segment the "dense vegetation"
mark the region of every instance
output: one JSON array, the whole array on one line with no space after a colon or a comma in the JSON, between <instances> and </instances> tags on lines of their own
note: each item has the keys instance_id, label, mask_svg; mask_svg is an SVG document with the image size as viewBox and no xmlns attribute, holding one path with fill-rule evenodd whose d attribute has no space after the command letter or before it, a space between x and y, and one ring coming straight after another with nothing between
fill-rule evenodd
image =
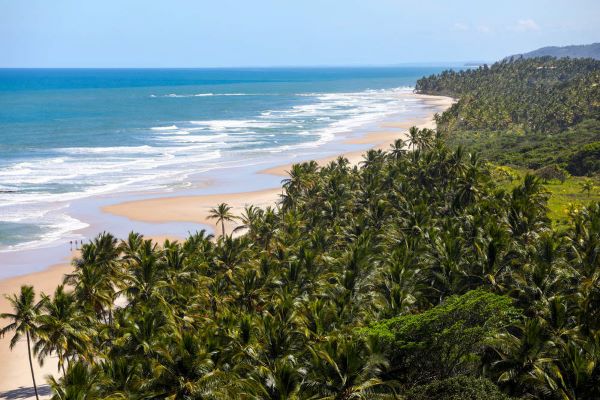
<instances>
[{"instance_id":1,"label":"dense vegetation","mask_svg":"<svg viewBox=\"0 0 600 400\"><path fill-rule=\"evenodd\" d=\"M438 119L438 129L444 130L455 129L471 130L476 129L498 130L510 128L536 132L558 132L588 118L600 119L600 61L585 59L555 59L545 58L499 62L490 67L486 65L477 69L471 69L459 71L448 71L418 80L416 86L418 92L434 94L444 94L459 97L459 101L455 104Z\"/></svg>"},{"instance_id":2,"label":"dense vegetation","mask_svg":"<svg viewBox=\"0 0 600 400\"><path fill-rule=\"evenodd\" d=\"M549 166L555 165L576 176L583 176L600 172L600 142L600 120L586 120L570 128L556 134L538 133L518 134L514 132L500 131L456 131L449 134L449 140L453 146L461 145L477 153L482 157L502 165L521 166L533 170L537 170Z\"/></svg>"},{"instance_id":3,"label":"dense vegetation","mask_svg":"<svg viewBox=\"0 0 600 400\"><path fill-rule=\"evenodd\" d=\"M199 399L506 399L510 398L585 399L600 398L600 202L573 213L567 228L555 232L547 216L547 196L538 179L529 175L509 189L496 187L488 166L461 148L450 150L433 131L412 129L411 152L400 139L388 152L368 151L359 168L342 158L320 169L315 162L294 165L283 185L283 197L275 208L248 207L239 219L245 233L237 237L222 235L216 240L200 231L183 242L158 245L134 233L121 243L105 232L84 247L64 285L37 303L30 286L12 298L15 310L2 334L13 332L28 336L39 359L56 354L59 373L49 380L55 399L125 399L148 398ZM233 218L224 204L215 211L215 218Z\"/></svg>"},{"instance_id":4,"label":"dense vegetation","mask_svg":"<svg viewBox=\"0 0 600 400\"><path fill-rule=\"evenodd\" d=\"M600 61L588 59L555 59L547 57L498 62L490 67L484 66L477 69L461 71L448 71L418 80L416 90L423 93L448 95L460 98L458 102L437 118L438 129L447 134L450 146L464 145L469 151L479 151L483 157L494 162L536 169L555 164L574 175L590 175L600 172L597 149L600 145Z\"/></svg>"}]
</instances>

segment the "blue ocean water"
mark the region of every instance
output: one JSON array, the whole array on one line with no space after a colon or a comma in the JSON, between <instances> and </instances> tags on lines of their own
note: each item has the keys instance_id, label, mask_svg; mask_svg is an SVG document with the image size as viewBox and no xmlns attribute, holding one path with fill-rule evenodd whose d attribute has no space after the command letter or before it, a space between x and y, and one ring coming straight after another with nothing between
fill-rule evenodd
<instances>
[{"instance_id":1,"label":"blue ocean water","mask_svg":"<svg viewBox=\"0 0 600 400\"><path fill-rule=\"evenodd\" d=\"M269 154L300 151L320 146L334 139L336 134L350 130L411 106L404 95L419 77L442 71L442 67L399 67L391 68L167 69L0 69L0 252L13 251L57 240L86 224L68 215L67 208L73 200L112 192L184 187L189 184L190 175L231 164L257 162Z\"/></svg>"}]
</instances>

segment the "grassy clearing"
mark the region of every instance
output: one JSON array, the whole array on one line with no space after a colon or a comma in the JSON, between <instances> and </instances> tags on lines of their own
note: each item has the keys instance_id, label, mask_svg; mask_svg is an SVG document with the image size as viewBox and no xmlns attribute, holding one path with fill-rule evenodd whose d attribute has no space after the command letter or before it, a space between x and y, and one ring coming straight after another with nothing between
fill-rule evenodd
<instances>
[{"instance_id":1,"label":"grassy clearing","mask_svg":"<svg viewBox=\"0 0 600 400\"><path fill-rule=\"evenodd\" d=\"M556 225L562 225L568 220L570 213L576 212L590 203L596 201L600 201L600 181L598 177L594 178L576 177L570 176L563 182L556 180L551 180L543 184L550 195L548 202L549 212L549 216ZM533 173L532 170L521 168L518 169L504 166L494 167L494 174L497 181L502 187L511 188L519 184L527 173ZM583 191L584 183L590 178L593 184L593 188L589 194Z\"/></svg>"}]
</instances>

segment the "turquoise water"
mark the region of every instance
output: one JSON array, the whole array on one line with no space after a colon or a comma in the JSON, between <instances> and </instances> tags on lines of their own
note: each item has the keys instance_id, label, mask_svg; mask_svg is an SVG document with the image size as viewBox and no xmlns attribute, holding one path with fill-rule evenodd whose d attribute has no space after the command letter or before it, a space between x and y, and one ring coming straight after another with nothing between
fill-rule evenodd
<instances>
[{"instance_id":1,"label":"turquoise water","mask_svg":"<svg viewBox=\"0 0 600 400\"><path fill-rule=\"evenodd\" d=\"M85 227L86 223L69 215L68 209L72 202L95 195L119 192L184 188L191 184L190 176L228 165L259 163L273 154L294 153L321 146L333 140L337 134L351 130L411 107L410 101L400 95L409 91L419 77L438 72L444 68L424 67L397 68L213 69L104 69L68 69L0 70L0 252L29 248L69 238L73 231Z\"/></svg>"}]
</instances>

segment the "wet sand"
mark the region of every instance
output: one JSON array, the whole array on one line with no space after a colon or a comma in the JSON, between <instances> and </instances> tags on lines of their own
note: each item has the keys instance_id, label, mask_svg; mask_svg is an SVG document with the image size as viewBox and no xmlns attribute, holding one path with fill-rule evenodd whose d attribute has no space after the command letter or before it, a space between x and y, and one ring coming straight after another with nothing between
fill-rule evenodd
<instances>
[{"instance_id":1,"label":"wet sand","mask_svg":"<svg viewBox=\"0 0 600 400\"><path fill-rule=\"evenodd\" d=\"M232 207L232 212L238 216L246 205L252 205L263 207L276 204L281 192L281 188L266 189L266 190L209 195L164 197L133 201L102 207L104 212L125 217L133 221L154 222L195 222L211 226L215 226L215 221L208 218L210 210L218 204L223 202ZM443 111L453 103L451 98L427 96L432 108L431 114L423 119L414 119L395 122L388 122L380 127L386 130L371 132L358 138L347 140L346 144L358 144L367 145L371 148L388 150L393 141L399 138L406 139L408 127L415 126L422 128L435 128L433 117L434 113ZM317 160L318 164L323 166L342 155L354 165L358 164L363 158L364 151L355 151ZM259 173L284 177L291 168L291 163L263 170ZM226 231L230 233L235 226L234 223L226 223ZM215 232L219 232L221 228L215 227Z\"/></svg>"}]
</instances>

